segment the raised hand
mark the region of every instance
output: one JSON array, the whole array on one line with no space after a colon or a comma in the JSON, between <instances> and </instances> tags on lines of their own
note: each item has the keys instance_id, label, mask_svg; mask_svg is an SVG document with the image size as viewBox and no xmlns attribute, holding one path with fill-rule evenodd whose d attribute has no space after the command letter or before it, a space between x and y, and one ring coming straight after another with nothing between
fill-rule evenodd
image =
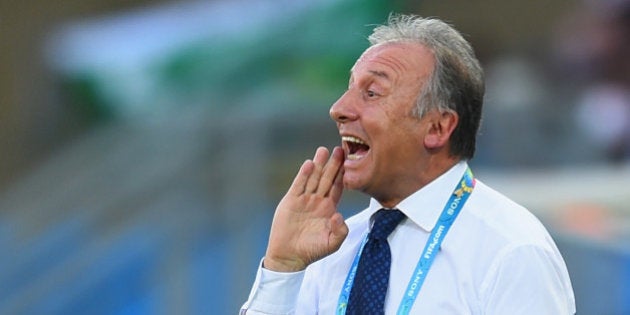
<instances>
[{"instance_id":1,"label":"raised hand","mask_svg":"<svg viewBox=\"0 0 630 315\"><path fill-rule=\"evenodd\" d=\"M324 147L318 148L312 161L308 160L304 162L288 191L277 206L271 229L269 241L263 265L267 269L282 272L289 272L303 270L310 264L334 252L338 249L348 233L348 229L341 214L336 210L343 191L343 171L341 167L344 159L344 154L342 148L334 147L332 154Z\"/></svg>"}]
</instances>

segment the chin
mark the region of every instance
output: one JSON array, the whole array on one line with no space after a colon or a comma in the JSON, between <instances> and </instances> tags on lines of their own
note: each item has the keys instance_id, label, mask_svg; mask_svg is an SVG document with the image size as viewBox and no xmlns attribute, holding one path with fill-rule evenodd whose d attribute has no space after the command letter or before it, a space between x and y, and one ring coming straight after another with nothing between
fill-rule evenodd
<instances>
[{"instance_id":1,"label":"chin","mask_svg":"<svg viewBox=\"0 0 630 315\"><path fill-rule=\"evenodd\" d=\"M365 186L364 180L363 180L357 176L353 176L352 174L345 173L344 176L343 180L343 184L345 189L357 190L362 191Z\"/></svg>"}]
</instances>

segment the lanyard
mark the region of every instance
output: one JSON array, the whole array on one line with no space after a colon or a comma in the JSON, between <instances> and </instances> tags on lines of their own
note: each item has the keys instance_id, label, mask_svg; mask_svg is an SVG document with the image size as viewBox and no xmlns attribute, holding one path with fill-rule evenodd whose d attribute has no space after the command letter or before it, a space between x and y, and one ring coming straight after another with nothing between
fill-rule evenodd
<instances>
[{"instance_id":1,"label":"lanyard","mask_svg":"<svg viewBox=\"0 0 630 315\"><path fill-rule=\"evenodd\" d=\"M473 175L469 167L455 188L438 219L429 237L404 294L398 310L397 315L403 315L408 314L414 303L426 277L444 238L474 188L475 182ZM346 310L357 269L360 256L367 241L367 234L361 244L360 248L353 261L352 265L342 288L339 298L336 315L344 315Z\"/></svg>"}]
</instances>

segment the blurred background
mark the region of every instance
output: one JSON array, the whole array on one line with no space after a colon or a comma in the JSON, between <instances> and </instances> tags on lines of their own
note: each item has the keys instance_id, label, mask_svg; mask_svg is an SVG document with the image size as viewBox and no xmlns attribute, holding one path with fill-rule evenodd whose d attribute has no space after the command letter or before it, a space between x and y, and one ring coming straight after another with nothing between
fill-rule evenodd
<instances>
[{"instance_id":1,"label":"blurred background","mask_svg":"<svg viewBox=\"0 0 630 315\"><path fill-rule=\"evenodd\" d=\"M302 161L311 157L317 145L332 146L340 142L334 125L328 116L328 108L345 89L350 67L368 44L366 38L375 24L383 23L391 11L439 17L450 22L472 42L487 74L487 96L477 156L471 163L478 178L530 208L552 232L568 264L580 314L630 314L630 71L630 0L590 0L473 1L459 0L392 1L330 0L125 0L0 0L0 250L0 314L234 314L246 299L265 246L272 213ZM367 205L367 197L353 192L345 194L340 209L348 216Z\"/></svg>"}]
</instances>

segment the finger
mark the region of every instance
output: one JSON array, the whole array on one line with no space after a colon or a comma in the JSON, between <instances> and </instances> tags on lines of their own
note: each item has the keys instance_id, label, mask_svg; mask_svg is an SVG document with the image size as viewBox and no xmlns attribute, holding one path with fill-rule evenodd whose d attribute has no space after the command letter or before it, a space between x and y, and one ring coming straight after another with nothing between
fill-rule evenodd
<instances>
[{"instance_id":1,"label":"finger","mask_svg":"<svg viewBox=\"0 0 630 315\"><path fill-rule=\"evenodd\" d=\"M338 172L332 187L329 193L329 195L332 199L335 204L338 204L342 195L344 187L343 184L344 169L340 168L339 172Z\"/></svg>"},{"instance_id":2,"label":"finger","mask_svg":"<svg viewBox=\"0 0 630 315\"><path fill-rule=\"evenodd\" d=\"M314 168L313 162L310 160L306 160L302 165L299 170L290 187L288 193L298 196L304 193L306 185L308 179L312 173Z\"/></svg>"},{"instance_id":3,"label":"finger","mask_svg":"<svg viewBox=\"0 0 630 315\"><path fill-rule=\"evenodd\" d=\"M328 195L333 184L341 167L343 160L344 155L343 150L339 147L335 147L330 158L326 164L323 170L322 176L317 189L318 193L322 195Z\"/></svg>"},{"instance_id":4,"label":"finger","mask_svg":"<svg viewBox=\"0 0 630 315\"><path fill-rule=\"evenodd\" d=\"M322 174L322 170L325 164L329 157L329 151L324 147L319 147L316 151L315 155L313 159L314 168L307 181L306 185L305 192L312 192L316 191Z\"/></svg>"}]
</instances>

